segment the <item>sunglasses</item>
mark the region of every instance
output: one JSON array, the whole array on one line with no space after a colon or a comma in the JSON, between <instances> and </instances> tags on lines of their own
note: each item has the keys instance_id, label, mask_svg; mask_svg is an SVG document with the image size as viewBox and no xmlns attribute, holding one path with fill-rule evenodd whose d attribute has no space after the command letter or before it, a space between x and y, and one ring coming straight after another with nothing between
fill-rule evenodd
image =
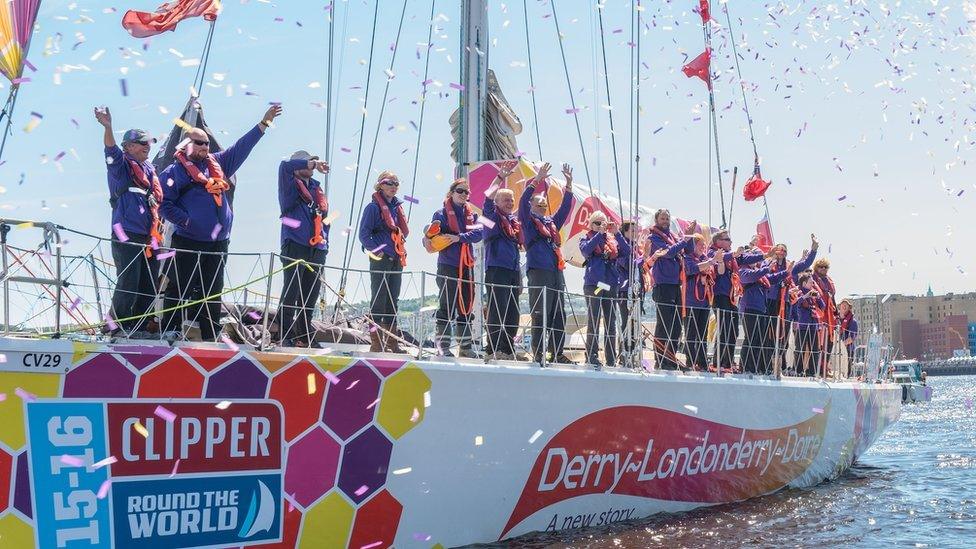
<instances>
[{"instance_id":1,"label":"sunglasses","mask_svg":"<svg viewBox=\"0 0 976 549\"><path fill-rule=\"evenodd\" d=\"M454 191L456 194L465 195L465 196L470 195L470 191L467 189L455 189Z\"/></svg>"},{"instance_id":2,"label":"sunglasses","mask_svg":"<svg viewBox=\"0 0 976 549\"><path fill-rule=\"evenodd\" d=\"M720 238L717 240L724 241L730 241L733 239L729 238Z\"/></svg>"},{"instance_id":3,"label":"sunglasses","mask_svg":"<svg viewBox=\"0 0 976 549\"><path fill-rule=\"evenodd\" d=\"M211 142L207 141L197 140L193 139L195 140L192 140L192 143L198 146L209 146Z\"/></svg>"},{"instance_id":4,"label":"sunglasses","mask_svg":"<svg viewBox=\"0 0 976 549\"><path fill-rule=\"evenodd\" d=\"M593 220L592 225L597 226L601 226L605 223L601 221L594 221Z\"/></svg>"},{"instance_id":5,"label":"sunglasses","mask_svg":"<svg viewBox=\"0 0 976 549\"><path fill-rule=\"evenodd\" d=\"M382 183L381 184L388 186L397 187L401 184L398 180L384 180L380 182Z\"/></svg>"},{"instance_id":6,"label":"sunglasses","mask_svg":"<svg viewBox=\"0 0 976 549\"><path fill-rule=\"evenodd\" d=\"M136 144L142 146L148 146L151 144L147 141L133 141L130 143Z\"/></svg>"}]
</instances>

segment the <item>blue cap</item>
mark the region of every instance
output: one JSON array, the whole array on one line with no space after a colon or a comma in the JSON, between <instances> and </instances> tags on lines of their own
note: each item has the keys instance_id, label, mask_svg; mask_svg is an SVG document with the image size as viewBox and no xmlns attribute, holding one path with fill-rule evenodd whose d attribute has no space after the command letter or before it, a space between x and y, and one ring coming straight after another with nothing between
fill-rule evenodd
<instances>
[{"instance_id":1,"label":"blue cap","mask_svg":"<svg viewBox=\"0 0 976 549\"><path fill-rule=\"evenodd\" d=\"M130 129L123 134L123 144L130 143L149 144L153 144L157 142L157 140L149 135L146 131L139 129Z\"/></svg>"}]
</instances>

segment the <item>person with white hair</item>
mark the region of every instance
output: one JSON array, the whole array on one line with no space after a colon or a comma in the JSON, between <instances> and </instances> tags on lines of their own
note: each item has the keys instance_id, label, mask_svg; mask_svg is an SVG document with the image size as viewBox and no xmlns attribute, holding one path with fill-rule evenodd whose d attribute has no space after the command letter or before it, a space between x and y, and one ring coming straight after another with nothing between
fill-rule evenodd
<instances>
[{"instance_id":1,"label":"person with white hair","mask_svg":"<svg viewBox=\"0 0 976 549\"><path fill-rule=\"evenodd\" d=\"M604 325L604 357L607 365L616 365L616 301L621 281L616 263L619 256L629 257L631 249L630 245L618 229L617 223L610 221L603 211L595 211L589 216L587 232L580 241L580 249L584 257L584 281L583 286L587 307L587 332L585 342L587 363L599 370L602 366L598 354L598 342L601 317Z\"/></svg>"},{"instance_id":2,"label":"person with white hair","mask_svg":"<svg viewBox=\"0 0 976 549\"><path fill-rule=\"evenodd\" d=\"M487 223L484 230L485 254L485 281L488 293L487 308L487 355L502 360L516 360L514 339L517 334L520 312L519 297L521 293L520 256L524 241L524 233L515 208L516 203L514 192L506 186L506 181L517 165L513 163L501 165L496 177L497 185L492 185L486 193L483 211L484 217L491 222L490 227Z\"/></svg>"}]
</instances>

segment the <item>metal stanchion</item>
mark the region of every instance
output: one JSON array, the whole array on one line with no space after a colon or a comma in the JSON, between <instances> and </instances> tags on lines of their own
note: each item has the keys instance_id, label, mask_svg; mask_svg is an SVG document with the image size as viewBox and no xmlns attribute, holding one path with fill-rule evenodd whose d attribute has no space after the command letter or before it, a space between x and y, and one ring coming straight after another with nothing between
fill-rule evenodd
<instances>
[{"instance_id":1,"label":"metal stanchion","mask_svg":"<svg viewBox=\"0 0 976 549\"><path fill-rule=\"evenodd\" d=\"M97 271L94 261L90 254L88 258L93 278L93 284L95 292L96 306L96 311L99 319L103 318L101 303L100 288L98 280ZM154 305L156 300L154 295ZM156 284L154 280L154 288Z\"/></svg>"},{"instance_id":2,"label":"metal stanchion","mask_svg":"<svg viewBox=\"0 0 976 549\"><path fill-rule=\"evenodd\" d=\"M547 364L547 351L549 338L548 327L547 288L543 287L541 291L542 303L542 328L540 341L534 342L539 346L540 365L544 368Z\"/></svg>"},{"instance_id":3,"label":"metal stanchion","mask_svg":"<svg viewBox=\"0 0 976 549\"><path fill-rule=\"evenodd\" d=\"M272 285L272 278L271 274L274 269L274 260L275 254L271 253L269 257L269 263L264 306L262 322L262 330L261 341L258 347L262 350L267 350L271 345L271 339L268 327L269 325L269 314ZM267 338L267 347L264 339Z\"/></svg>"},{"instance_id":4,"label":"metal stanchion","mask_svg":"<svg viewBox=\"0 0 976 549\"><path fill-rule=\"evenodd\" d=\"M778 316L774 317L776 324L773 361L772 361L774 377L778 380L782 380L782 365L779 351L780 347L780 340L782 329L781 323Z\"/></svg>"},{"instance_id":5,"label":"metal stanchion","mask_svg":"<svg viewBox=\"0 0 976 549\"><path fill-rule=\"evenodd\" d=\"M418 308L415 326L415 332L418 337L418 349L417 360L422 360L424 355L424 343L426 339L426 330L422 329L425 325L422 317L426 299L426 272L421 270L420 293L420 303Z\"/></svg>"}]
</instances>

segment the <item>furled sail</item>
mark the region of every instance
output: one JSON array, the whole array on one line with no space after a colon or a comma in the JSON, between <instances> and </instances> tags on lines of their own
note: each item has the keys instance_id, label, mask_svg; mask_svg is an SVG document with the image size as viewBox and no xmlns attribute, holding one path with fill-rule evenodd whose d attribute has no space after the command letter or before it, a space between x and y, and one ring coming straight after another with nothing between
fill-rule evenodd
<instances>
[{"instance_id":1,"label":"furled sail","mask_svg":"<svg viewBox=\"0 0 976 549\"><path fill-rule=\"evenodd\" d=\"M487 80L487 96L485 118L485 133L483 159L497 159L514 158L518 156L519 151L516 141L516 136L522 132L522 125L519 118L507 101L501 89L494 72L489 69ZM460 132L460 108L451 115L449 122L451 126L452 144L451 156L454 161L458 162L458 151Z\"/></svg>"}]
</instances>

